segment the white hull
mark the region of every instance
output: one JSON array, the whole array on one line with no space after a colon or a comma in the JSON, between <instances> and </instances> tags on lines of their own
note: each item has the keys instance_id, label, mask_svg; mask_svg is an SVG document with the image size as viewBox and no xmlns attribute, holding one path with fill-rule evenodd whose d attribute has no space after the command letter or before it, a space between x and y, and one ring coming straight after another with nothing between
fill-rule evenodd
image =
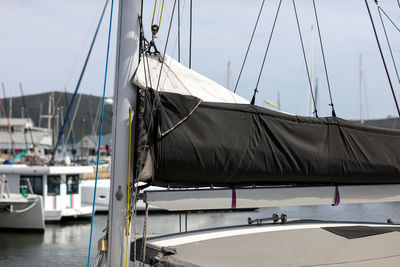
<instances>
[{"instance_id":1,"label":"white hull","mask_svg":"<svg viewBox=\"0 0 400 267\"><path fill-rule=\"evenodd\" d=\"M59 221L63 218L81 218L90 217L92 212L92 206L82 206L78 208L68 208L61 210L46 210L45 213L45 221Z\"/></svg>"},{"instance_id":2,"label":"white hull","mask_svg":"<svg viewBox=\"0 0 400 267\"><path fill-rule=\"evenodd\" d=\"M44 217L45 221L58 221L65 217L71 217L75 218L84 217L90 217L92 210L91 205L82 205L81 197L82 193L80 177L82 173L93 173L93 167L83 166L38 166L16 165L7 166L5 165L0 165L0 174L7 176L8 185L10 192L16 194L20 192L22 182L30 181L33 192L39 195L43 198L43 203ZM30 188L25 189L30 191Z\"/></svg>"},{"instance_id":3,"label":"white hull","mask_svg":"<svg viewBox=\"0 0 400 267\"><path fill-rule=\"evenodd\" d=\"M42 197L37 195L29 195L25 199L22 195L16 194L11 194L10 198L6 198L0 199L0 228L7 229L16 229L39 230L44 231L45 227L44 219L43 202Z\"/></svg>"},{"instance_id":4,"label":"white hull","mask_svg":"<svg viewBox=\"0 0 400 267\"><path fill-rule=\"evenodd\" d=\"M99 179L97 183L96 198L96 211L103 212L108 212L109 208L110 190L110 179ZM93 198L95 181L93 180L84 180L81 185L82 193L81 192L82 205L92 206L93 202ZM137 203L137 210L141 211L145 211L145 204L141 199ZM163 209L153 205L149 205L149 209L154 211L159 210L163 210ZM145 190L157 190L164 189L158 187L151 186Z\"/></svg>"},{"instance_id":5,"label":"white hull","mask_svg":"<svg viewBox=\"0 0 400 267\"><path fill-rule=\"evenodd\" d=\"M270 187L248 188L236 189L233 194L232 189L217 189L177 190L149 191L145 192L148 203L167 210L198 210L221 209L240 208L244 209L266 207L292 206L311 205L331 205L335 203L336 190L336 186L310 186L308 187ZM391 202L400 202L400 185L365 185L363 186L338 186L340 198L340 204L374 203ZM236 203L233 208L232 202Z\"/></svg>"}]
</instances>

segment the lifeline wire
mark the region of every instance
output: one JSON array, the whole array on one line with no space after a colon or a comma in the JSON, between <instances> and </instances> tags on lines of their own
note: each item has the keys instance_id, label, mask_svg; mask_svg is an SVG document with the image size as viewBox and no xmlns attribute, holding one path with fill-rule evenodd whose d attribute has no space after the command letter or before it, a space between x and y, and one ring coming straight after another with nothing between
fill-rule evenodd
<instances>
[{"instance_id":1,"label":"lifeline wire","mask_svg":"<svg viewBox=\"0 0 400 267\"><path fill-rule=\"evenodd\" d=\"M315 2L315 0L313 0L313 4L314 10L317 26L319 37L320 44L323 60L325 72L328 88L330 99L330 105L332 109L332 117L336 117L336 115L333 102L332 97L329 79L328 74L327 66L322 41L320 29Z\"/></svg>"},{"instance_id":2,"label":"lifeline wire","mask_svg":"<svg viewBox=\"0 0 400 267\"><path fill-rule=\"evenodd\" d=\"M318 117L318 115L315 101L314 94L312 88L312 84L310 76L310 74L307 62L304 45L300 28L300 26L297 11L295 3L295 0L292 0L293 5L296 19L298 30L302 48L303 56L305 64L308 80L311 94L313 103L314 105L314 112L316 117Z\"/></svg>"},{"instance_id":3,"label":"lifeline wire","mask_svg":"<svg viewBox=\"0 0 400 267\"><path fill-rule=\"evenodd\" d=\"M262 12L265 1L266 0L263 0L260 8L256 22L254 27L253 30L248 47L245 55L244 60L241 67L238 77L234 90L234 94L236 92L239 81L240 80L243 69L251 46L255 32L259 21L260 16Z\"/></svg>"},{"instance_id":4,"label":"lifeline wire","mask_svg":"<svg viewBox=\"0 0 400 267\"><path fill-rule=\"evenodd\" d=\"M253 96L251 102L252 106L253 105L255 104L255 100L256 94L258 91L258 87L263 70L267 54L269 49L273 34L276 24L280 9L282 1L283 0L280 0L277 10L274 20L271 32L269 38L268 42L261 67L260 70L257 82L255 87Z\"/></svg>"},{"instance_id":5,"label":"lifeline wire","mask_svg":"<svg viewBox=\"0 0 400 267\"><path fill-rule=\"evenodd\" d=\"M397 100L394 90L389 73L382 50L379 40L376 30L375 26L369 6L367 0L365 0L365 2L370 19L373 29L379 50L381 57L386 73L391 90L396 107L397 111L400 117L400 109Z\"/></svg>"},{"instance_id":6,"label":"lifeline wire","mask_svg":"<svg viewBox=\"0 0 400 267\"><path fill-rule=\"evenodd\" d=\"M113 11L114 0L111 0L110 20L109 25L108 39L107 46L106 59L104 79L103 93L102 100L102 106L100 124L99 135L98 146L96 166L96 170L95 183L93 199L92 213L91 220L90 237L88 253L88 260L87 267L90 267L90 259L91 249L93 230L94 219L95 207L96 195L98 176L99 159L100 155L101 141L103 125L104 106L105 102L105 95L107 80L108 66L110 46L111 32L112 25Z\"/></svg>"}]
</instances>

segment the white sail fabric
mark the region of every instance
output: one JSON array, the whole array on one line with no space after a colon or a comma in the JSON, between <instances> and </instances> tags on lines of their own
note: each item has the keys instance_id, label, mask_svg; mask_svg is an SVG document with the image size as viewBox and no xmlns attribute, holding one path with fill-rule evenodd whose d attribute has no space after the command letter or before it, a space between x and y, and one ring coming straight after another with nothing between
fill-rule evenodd
<instances>
[{"instance_id":1,"label":"white sail fabric","mask_svg":"<svg viewBox=\"0 0 400 267\"><path fill-rule=\"evenodd\" d=\"M161 78L159 82L160 69L162 65L162 56L148 55L142 59L132 81L138 87L143 88L150 87L161 92L168 92L194 96L208 102L238 103L243 104L247 104L250 102L242 97L232 92L224 87L202 75L192 70L187 68L169 56L165 55L165 61L162 69Z\"/></svg>"}]
</instances>

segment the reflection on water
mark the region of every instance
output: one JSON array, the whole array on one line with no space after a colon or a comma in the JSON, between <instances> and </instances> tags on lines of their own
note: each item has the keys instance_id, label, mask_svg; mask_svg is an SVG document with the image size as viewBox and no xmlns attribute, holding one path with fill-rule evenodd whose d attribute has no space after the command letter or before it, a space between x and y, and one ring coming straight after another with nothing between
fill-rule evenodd
<instances>
[{"instance_id":1,"label":"reflection on water","mask_svg":"<svg viewBox=\"0 0 400 267\"><path fill-rule=\"evenodd\" d=\"M83 221L71 221L46 225L45 234L9 232L0 232L0 266L86 266L87 259L90 229L90 220ZM205 228L247 224L247 217L257 218L268 217L273 213L285 214L291 219L311 219L345 221L357 221L386 222L388 218L400 220L400 203L386 203L384 204L370 204L342 205L337 207L327 206L314 206L271 208L266 208L248 211L197 212L191 212L187 214L187 230L196 230ZM185 213L180 217L178 213L168 213L166 214L150 214L148 232L155 234L163 234L179 232L179 219L181 219L181 230L185 229ZM102 230L106 227L107 215L96 215L95 220L91 256L95 256L97 252L97 240L103 235ZM142 232L144 218L143 214L138 214L137 219L137 232Z\"/></svg>"}]
</instances>

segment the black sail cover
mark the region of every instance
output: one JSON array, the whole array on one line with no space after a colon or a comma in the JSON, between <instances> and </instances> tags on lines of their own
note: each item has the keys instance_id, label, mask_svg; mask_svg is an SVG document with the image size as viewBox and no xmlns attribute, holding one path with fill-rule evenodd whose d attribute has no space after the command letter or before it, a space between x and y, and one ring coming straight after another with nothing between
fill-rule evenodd
<instances>
[{"instance_id":1,"label":"black sail cover","mask_svg":"<svg viewBox=\"0 0 400 267\"><path fill-rule=\"evenodd\" d=\"M148 96L139 96L139 103L142 107L138 117L143 123L137 123L137 133L141 131L148 146L138 146L137 154L151 154L152 184L177 186L188 185L196 186L205 185L298 184L371 184L400 183L400 131L365 126L335 117L313 118L290 115L249 104L238 104L203 102L195 97L172 93L156 93L153 89L140 91ZM138 161L137 174L142 170L146 157L141 156ZM154 116L151 114L155 102Z\"/></svg>"}]
</instances>

